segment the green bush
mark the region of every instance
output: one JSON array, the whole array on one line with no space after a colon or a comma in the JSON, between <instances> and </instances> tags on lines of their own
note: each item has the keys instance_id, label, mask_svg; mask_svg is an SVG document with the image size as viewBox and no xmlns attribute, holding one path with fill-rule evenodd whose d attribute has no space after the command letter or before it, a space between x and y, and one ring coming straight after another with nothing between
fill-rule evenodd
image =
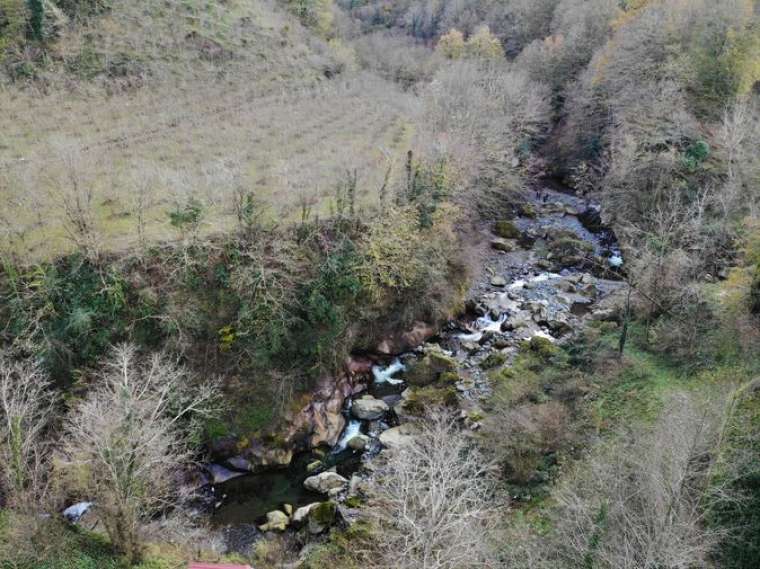
<instances>
[{"instance_id":1,"label":"green bush","mask_svg":"<svg viewBox=\"0 0 760 569\"><path fill-rule=\"evenodd\" d=\"M517 239L521 237L521 233L512 221L504 220L495 222L493 231L496 235L502 238L509 239Z\"/></svg>"},{"instance_id":2,"label":"green bush","mask_svg":"<svg viewBox=\"0 0 760 569\"><path fill-rule=\"evenodd\" d=\"M20 276L13 289L9 292L6 308L0 314L6 323L5 330L10 339L30 343L55 379L68 381L74 369L94 364L110 345L124 338L126 322L125 317L129 287L114 267L101 268L78 254L62 258L53 264L41 265Z\"/></svg>"},{"instance_id":3,"label":"green bush","mask_svg":"<svg viewBox=\"0 0 760 569\"><path fill-rule=\"evenodd\" d=\"M485 370L501 366L505 363L507 359L506 355L500 352L492 352L480 363L480 367Z\"/></svg>"}]
</instances>

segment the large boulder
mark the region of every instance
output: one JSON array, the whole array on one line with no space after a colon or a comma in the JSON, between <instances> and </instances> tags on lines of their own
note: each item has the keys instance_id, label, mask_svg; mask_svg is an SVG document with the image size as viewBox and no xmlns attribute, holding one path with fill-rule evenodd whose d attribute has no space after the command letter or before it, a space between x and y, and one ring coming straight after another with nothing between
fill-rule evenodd
<instances>
[{"instance_id":1,"label":"large boulder","mask_svg":"<svg viewBox=\"0 0 760 569\"><path fill-rule=\"evenodd\" d=\"M499 237L505 239L518 239L522 236L520 231L513 222L506 220L496 221L494 225L493 232Z\"/></svg>"},{"instance_id":2,"label":"large boulder","mask_svg":"<svg viewBox=\"0 0 760 569\"><path fill-rule=\"evenodd\" d=\"M351 410L352 415L361 420L375 420L380 418L388 412L389 408L387 404L384 401L376 399L370 395L368 395L354 401Z\"/></svg>"},{"instance_id":3,"label":"large boulder","mask_svg":"<svg viewBox=\"0 0 760 569\"><path fill-rule=\"evenodd\" d=\"M308 490L323 494L328 494L332 491L340 491L348 486L348 480L337 473L328 471L307 478L304 482L304 487Z\"/></svg>"},{"instance_id":4,"label":"large boulder","mask_svg":"<svg viewBox=\"0 0 760 569\"><path fill-rule=\"evenodd\" d=\"M434 345L426 348L424 357L415 363L407 373L406 377L409 384L416 386L423 386L428 385L436 381L442 373L449 372L456 372L457 368L457 361L448 355L438 345Z\"/></svg>"},{"instance_id":5,"label":"large boulder","mask_svg":"<svg viewBox=\"0 0 760 569\"><path fill-rule=\"evenodd\" d=\"M301 525L306 521L311 510L318 506L321 502L315 502L308 505L298 508L293 515L292 520L293 525Z\"/></svg>"},{"instance_id":6,"label":"large boulder","mask_svg":"<svg viewBox=\"0 0 760 569\"><path fill-rule=\"evenodd\" d=\"M332 501L326 501L318 504L309 511L308 522L309 533L316 535L323 532L334 524L336 518L337 504Z\"/></svg>"},{"instance_id":7,"label":"large boulder","mask_svg":"<svg viewBox=\"0 0 760 569\"><path fill-rule=\"evenodd\" d=\"M411 443L419 432L418 428L412 423L406 423L399 426L391 428L380 434L379 439L382 444L387 448L393 450L399 449Z\"/></svg>"},{"instance_id":8,"label":"large boulder","mask_svg":"<svg viewBox=\"0 0 760 569\"><path fill-rule=\"evenodd\" d=\"M315 389L305 398L303 406L294 414L287 417L290 426L285 438L289 447L299 447L316 448L321 445L334 446L345 428L345 419L342 412L345 399L366 389L367 374L371 366L369 361L362 361L352 358L347 361L343 372L336 377L324 376L320 379Z\"/></svg>"},{"instance_id":9,"label":"large boulder","mask_svg":"<svg viewBox=\"0 0 760 569\"><path fill-rule=\"evenodd\" d=\"M236 471L231 470L221 465L212 463L206 466L209 473L212 484L219 484L244 475L244 472Z\"/></svg>"},{"instance_id":10,"label":"large boulder","mask_svg":"<svg viewBox=\"0 0 760 569\"><path fill-rule=\"evenodd\" d=\"M369 446L371 438L363 434L359 434L350 439L347 444L349 448L355 451L363 451Z\"/></svg>"}]
</instances>

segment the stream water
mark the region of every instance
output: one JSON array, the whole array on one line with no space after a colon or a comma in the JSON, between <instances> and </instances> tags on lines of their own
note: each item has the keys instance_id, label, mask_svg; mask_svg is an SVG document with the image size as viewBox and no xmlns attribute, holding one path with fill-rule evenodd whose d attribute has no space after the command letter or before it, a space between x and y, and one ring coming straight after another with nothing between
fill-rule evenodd
<instances>
[{"instance_id":1,"label":"stream water","mask_svg":"<svg viewBox=\"0 0 760 569\"><path fill-rule=\"evenodd\" d=\"M216 527L253 526L264 521L266 514L288 503L295 508L323 500L324 496L306 490L303 485L304 480L311 475L333 468L344 477L349 478L360 467L363 455L368 459L374 451L354 451L348 447L348 442L357 435L369 432L370 422L357 419L350 414L353 401L348 399L344 408L346 424L338 441L334 447L324 452L307 452L296 455L288 468L261 473L240 475L211 487L217 504L210 520ZM359 397L368 392L378 398L400 398L400 394L407 386L399 376L406 369L399 359L395 359L387 365L374 365L372 371L374 381L366 392L355 395ZM321 463L318 469L308 472L307 466L317 460Z\"/></svg>"},{"instance_id":2,"label":"stream water","mask_svg":"<svg viewBox=\"0 0 760 569\"><path fill-rule=\"evenodd\" d=\"M533 236L527 251L504 255L491 251L489 260L506 280L506 286L497 289L489 284L490 277L481 277L469 295L490 302L495 308L460 322L452 322L441 334L440 343L452 353L469 376L467 385L456 385L461 396L475 400L487 393L487 380L478 370L478 363L493 349L490 338L497 336L514 346L526 336L510 328L510 318L523 313L534 319L525 333L556 340L557 331L529 311L537 306L548 311L562 310L570 320L582 318L590 307L577 293L569 305L558 302L561 281L570 275L583 273L578 268L568 268L556 273L537 269L536 263L544 237L552 228L572 231L582 240L592 244L595 255L606 260L614 271L622 265L622 256L611 231L601 226L596 206L569 193L544 188L532 198L539 215L516 218L515 223L524 234ZM380 421L361 421L351 415L352 401L348 400L344 409L346 425L336 445L320 454L304 453L296 456L288 468L259 474L245 474L212 486L215 508L210 521L232 533L246 527L255 532L255 524L262 522L267 512L289 504L296 508L325 498L304 489L303 482L308 476L335 467L338 473L348 478L359 469L363 460L368 460L379 450L379 443L374 442L368 451L354 451L347 446L351 439L361 433L375 436L398 421L392 410ZM372 381L366 393L383 400L392 407L406 387L404 376L408 359L416 356L406 355L372 366ZM322 461L318 469L307 473L307 466L317 460ZM601 291L612 280L597 283Z\"/></svg>"}]
</instances>

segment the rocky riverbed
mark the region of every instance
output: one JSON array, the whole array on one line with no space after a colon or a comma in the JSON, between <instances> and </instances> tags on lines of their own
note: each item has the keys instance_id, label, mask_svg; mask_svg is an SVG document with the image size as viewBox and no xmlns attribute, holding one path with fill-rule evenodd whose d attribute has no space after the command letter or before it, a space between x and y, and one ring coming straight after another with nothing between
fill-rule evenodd
<instances>
[{"instance_id":1,"label":"rocky riverbed","mask_svg":"<svg viewBox=\"0 0 760 569\"><path fill-rule=\"evenodd\" d=\"M515 218L494 223L482 228L479 264L482 268L469 292L466 312L437 332L423 323L382 343L374 354L351 358L339 378L324 378L310 403L291 422L293 426L284 439L291 442L297 432L306 444L234 455L220 463L208 465L207 492L213 504L212 522L225 534L229 549L244 551L263 534L307 526L309 534L319 534L337 520L351 521L362 513L351 507L380 452L403 445L414 436L414 420L422 405L431 404L424 389L434 381L449 386L435 396L459 407L466 427L477 431L483 403L492 395L486 368L511 363L522 343L536 336L552 343L568 342L587 320L617 319L616 295L625 286L619 277L624 260L611 231L603 226L598 208L571 194L544 187L534 193Z\"/></svg>"}]
</instances>

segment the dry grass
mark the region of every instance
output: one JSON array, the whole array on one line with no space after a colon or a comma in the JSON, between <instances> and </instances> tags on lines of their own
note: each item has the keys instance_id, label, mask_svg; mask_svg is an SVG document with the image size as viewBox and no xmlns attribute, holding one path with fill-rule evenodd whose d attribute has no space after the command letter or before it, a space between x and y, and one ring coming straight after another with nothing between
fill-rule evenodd
<instances>
[{"instance_id":1,"label":"dry grass","mask_svg":"<svg viewBox=\"0 0 760 569\"><path fill-rule=\"evenodd\" d=\"M132 245L138 237L133 202L139 184L148 185L146 233L149 239L167 239L173 235L166 213L192 196L207 208L202 232L213 232L233 227L232 193L237 185L253 191L271 221L296 220L300 200L309 199L315 213L328 213L334 185L348 168L358 170L360 204L375 200L391 159L397 162L396 175L402 175L402 155L411 133L408 120L411 100L389 83L370 76L355 75L311 86L261 93L258 85L217 86L209 84L193 89L166 86L106 97L55 94L29 102L16 94L4 93L3 106L12 110L0 118L3 145L0 149L0 191L4 200L7 237L16 237L15 250L23 254L50 255L70 248L62 223L59 196L73 169L94 188L92 204L96 230L104 246L117 249Z\"/></svg>"},{"instance_id":2,"label":"dry grass","mask_svg":"<svg viewBox=\"0 0 760 569\"><path fill-rule=\"evenodd\" d=\"M335 186L350 169L358 172L358 204L367 206L375 201L391 162L395 178L403 176L403 155L412 137L413 98L389 82L348 69L330 81L324 77L344 52L303 29L297 21L268 1L232 0L220 11L216 1L197 1L162 7L157 4L118 3L113 12L63 37L55 46L56 67L47 68L43 91L0 85L0 200L0 239L3 249L35 260L71 250L75 246L64 204L86 192L84 207L100 249L122 250L138 243L138 201L144 205L144 234L148 242L177 238L167 213L195 198L204 208L200 235L229 230L235 226L234 197L250 190L269 223L289 223L299 218L302 204L308 203L313 215L329 214ZM77 78L75 73L60 71L88 46L97 46L101 63L126 52L144 67L145 73L127 79Z\"/></svg>"}]
</instances>

